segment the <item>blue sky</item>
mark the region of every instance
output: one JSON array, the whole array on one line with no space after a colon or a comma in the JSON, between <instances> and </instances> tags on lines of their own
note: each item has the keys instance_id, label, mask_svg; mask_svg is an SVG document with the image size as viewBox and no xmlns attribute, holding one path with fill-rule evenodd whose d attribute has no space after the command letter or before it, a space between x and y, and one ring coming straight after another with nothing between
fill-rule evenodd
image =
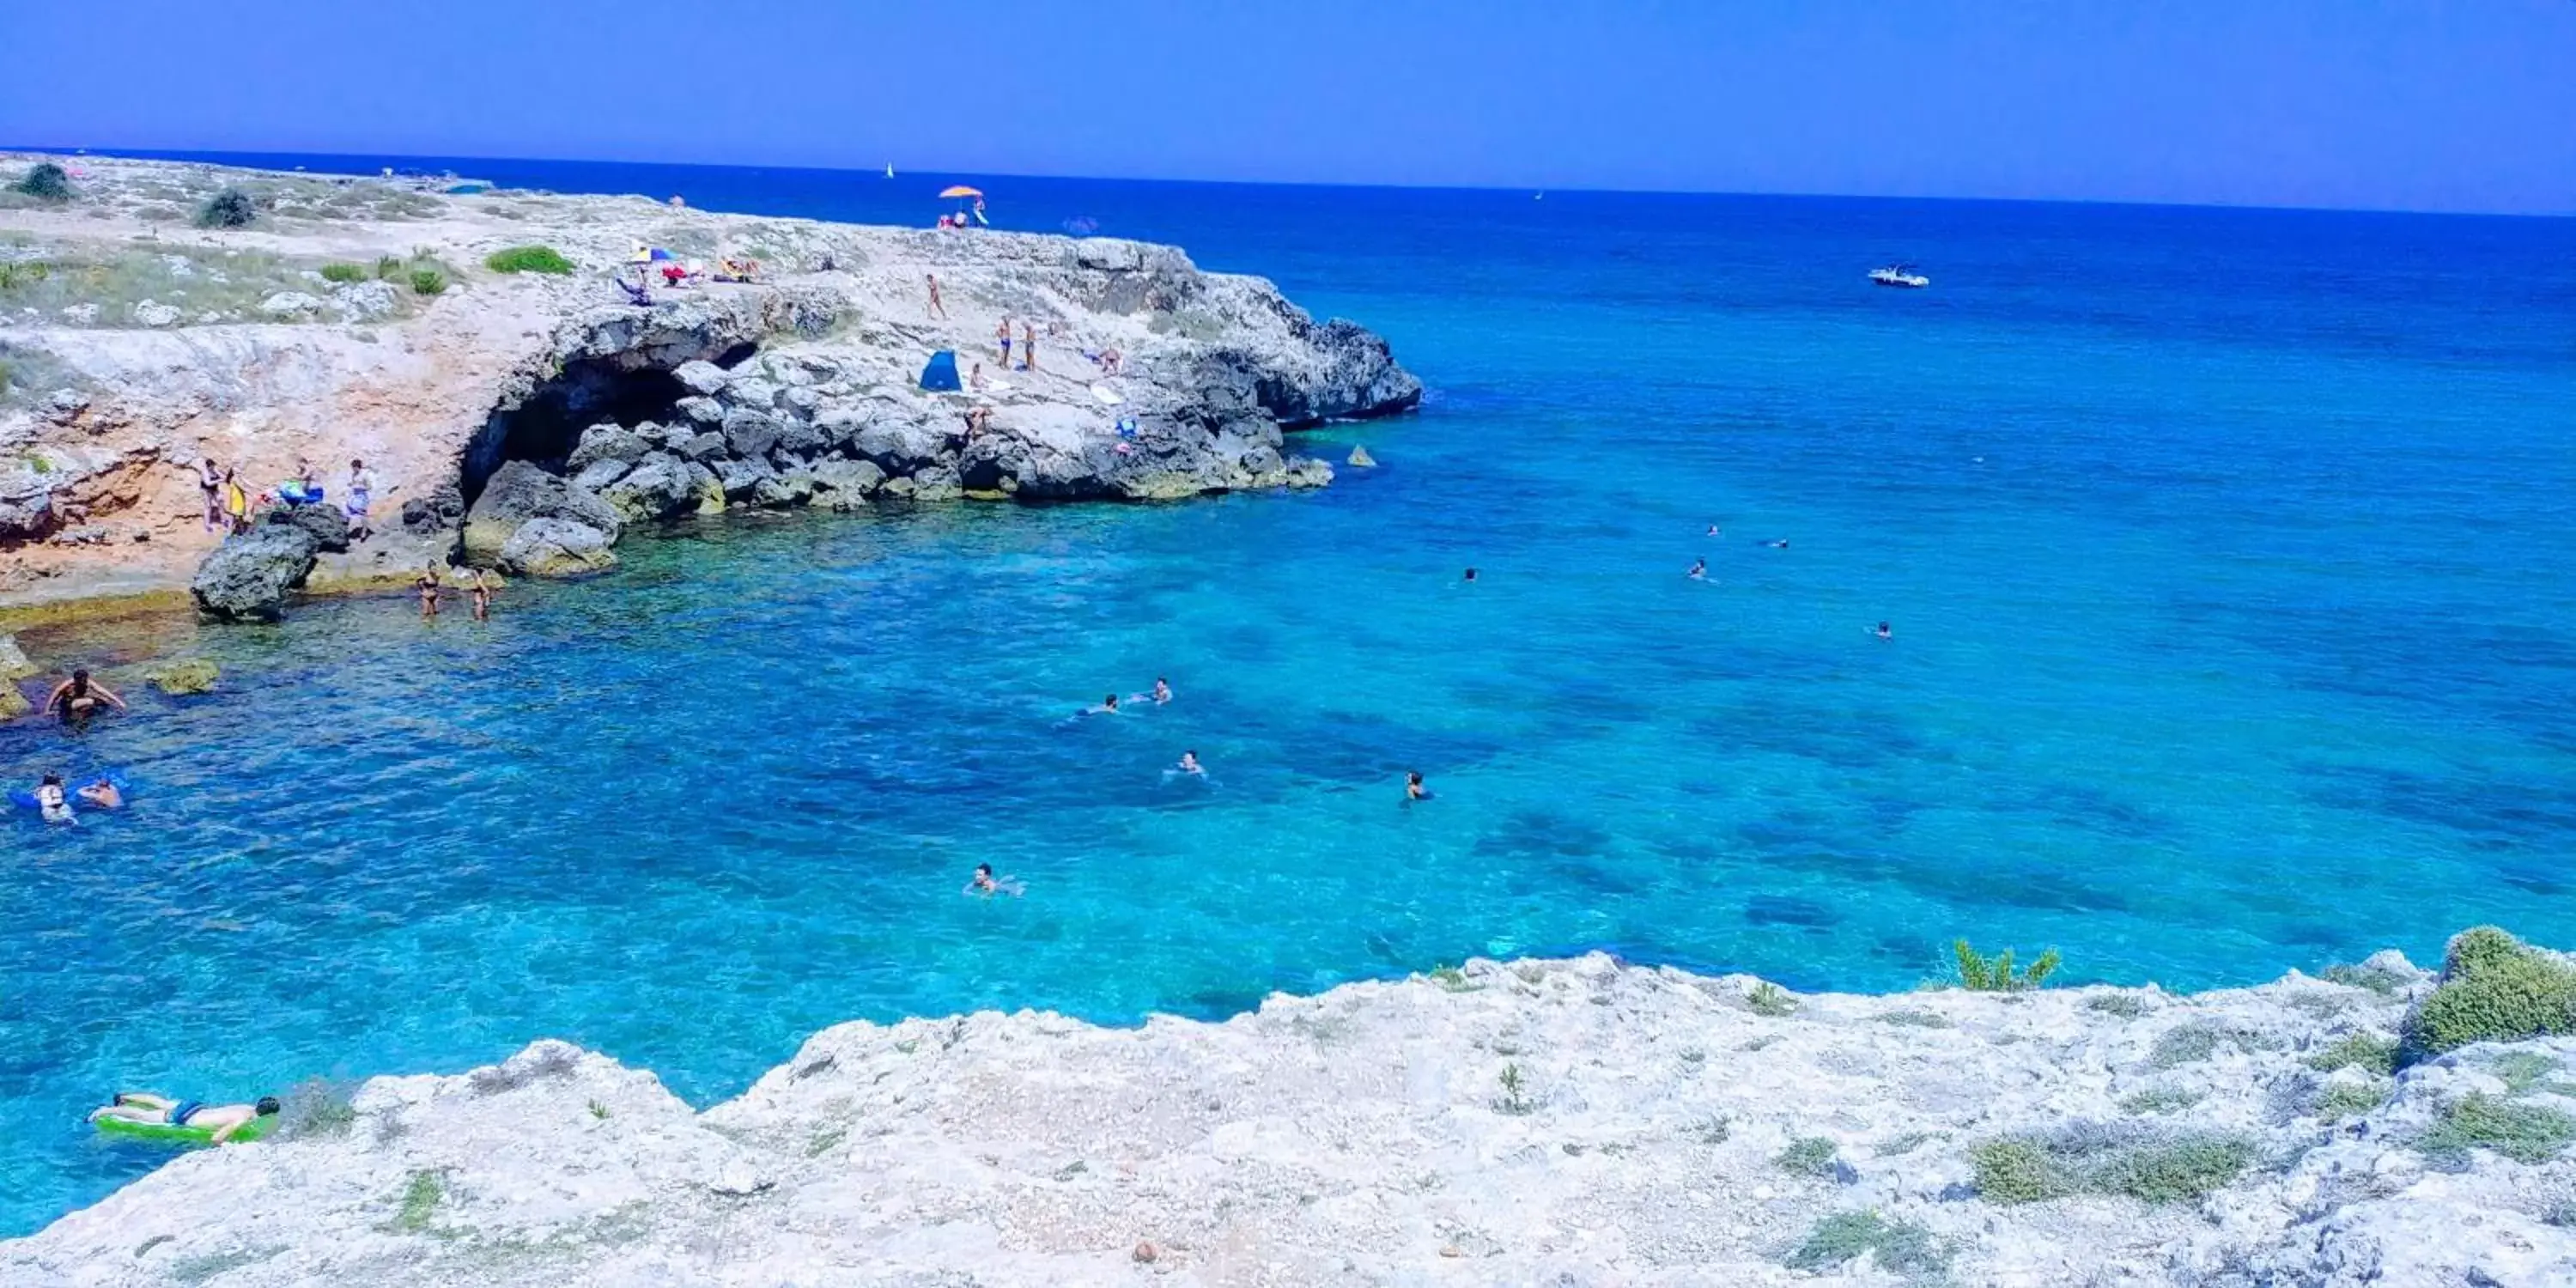
<instances>
[{"instance_id":1,"label":"blue sky","mask_svg":"<svg viewBox=\"0 0 2576 1288\"><path fill-rule=\"evenodd\" d=\"M371 0L14 0L9 73L0 79L0 140L26 145L593 158L1181 178L2038 198L2576 213L2576 0L1602 0L1592 5L1496 0L1312 0L1275 4L1171 0L733 0L729 3L449 0L398 6Z\"/></svg>"}]
</instances>

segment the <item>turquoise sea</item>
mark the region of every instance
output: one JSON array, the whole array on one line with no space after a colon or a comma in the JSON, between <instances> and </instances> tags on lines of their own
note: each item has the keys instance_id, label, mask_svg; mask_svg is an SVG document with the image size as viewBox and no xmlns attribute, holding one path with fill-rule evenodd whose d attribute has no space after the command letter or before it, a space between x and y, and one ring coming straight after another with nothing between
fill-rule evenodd
<instances>
[{"instance_id":1,"label":"turquoise sea","mask_svg":"<svg viewBox=\"0 0 2576 1288\"><path fill-rule=\"evenodd\" d=\"M0 728L0 779L116 765L137 785L132 810L69 830L0 823L0 1233L25 1232L147 1170L161 1154L93 1141L77 1115L116 1087L242 1098L308 1078L467 1068L553 1034L652 1068L696 1103L728 1097L830 1022L1031 1006L1120 1023L1157 1011L1217 1018L1292 992L1483 956L1583 952L1766 975L1802 989L1902 989L1940 973L1947 940L2063 950L2069 980L2246 984L2395 945L2422 959L2478 920L2576 945L2576 222L2067 205L1159 184L991 178L997 224L1179 241L1205 266L1272 275L1301 303L1378 327L1434 391L1419 416L1304 435L1307 451L1378 457L1325 491L1133 508L979 506L729 520L630 544L609 579L510 588L491 623L419 622L401 598L314 603L274 630L131 621L33 633L31 650L110 663L157 649L201 650L225 668L218 695L138 701L76 740L35 722ZM520 186L683 195L700 207L928 223L937 177L462 160L459 171ZM1171 705L1113 718L1068 717L1165 675ZM1873 290L1863 272L1902 257L1933 277L1928 292ZM979 861L1026 883L1016 899L960 895ZM1404 770L1424 771L1437 798L1401 805ZM379 159L246 158L372 172ZM1195 748L1206 782L1165 772Z\"/></svg>"}]
</instances>

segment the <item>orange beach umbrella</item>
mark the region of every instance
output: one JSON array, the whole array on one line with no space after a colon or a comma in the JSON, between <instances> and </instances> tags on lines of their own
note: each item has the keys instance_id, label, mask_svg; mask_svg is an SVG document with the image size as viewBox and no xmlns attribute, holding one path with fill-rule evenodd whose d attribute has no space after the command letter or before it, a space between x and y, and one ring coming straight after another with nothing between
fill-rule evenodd
<instances>
[{"instance_id":1,"label":"orange beach umbrella","mask_svg":"<svg viewBox=\"0 0 2576 1288\"><path fill-rule=\"evenodd\" d=\"M980 197L984 195L979 189L962 185L952 185L938 194L942 199Z\"/></svg>"}]
</instances>

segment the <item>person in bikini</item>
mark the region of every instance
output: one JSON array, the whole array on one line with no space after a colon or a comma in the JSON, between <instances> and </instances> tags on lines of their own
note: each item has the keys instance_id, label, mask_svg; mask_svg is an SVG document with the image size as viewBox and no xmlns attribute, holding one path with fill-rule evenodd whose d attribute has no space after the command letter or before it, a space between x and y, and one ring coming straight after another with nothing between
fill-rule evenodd
<instances>
[{"instance_id":1,"label":"person in bikini","mask_svg":"<svg viewBox=\"0 0 2576 1288\"><path fill-rule=\"evenodd\" d=\"M203 458L198 471L198 481L204 502L203 531L214 532L228 527L222 496L222 491L227 477L212 457Z\"/></svg>"},{"instance_id":2,"label":"person in bikini","mask_svg":"<svg viewBox=\"0 0 2576 1288\"><path fill-rule=\"evenodd\" d=\"M438 615L441 587L436 564L432 563L425 566L422 572L414 581L414 587L418 595L423 619L433 619Z\"/></svg>"},{"instance_id":3,"label":"person in bikini","mask_svg":"<svg viewBox=\"0 0 2576 1288\"><path fill-rule=\"evenodd\" d=\"M470 588L472 599L472 616L475 621L488 621L492 588L484 570L476 569Z\"/></svg>"},{"instance_id":4,"label":"person in bikini","mask_svg":"<svg viewBox=\"0 0 2576 1288\"><path fill-rule=\"evenodd\" d=\"M240 1130L260 1118L278 1114L282 1107L276 1096L263 1096L256 1103L212 1106L195 1101L177 1100L149 1093L117 1093L110 1103L87 1115L91 1123L108 1117L134 1123L210 1129L214 1144L224 1144Z\"/></svg>"}]
</instances>

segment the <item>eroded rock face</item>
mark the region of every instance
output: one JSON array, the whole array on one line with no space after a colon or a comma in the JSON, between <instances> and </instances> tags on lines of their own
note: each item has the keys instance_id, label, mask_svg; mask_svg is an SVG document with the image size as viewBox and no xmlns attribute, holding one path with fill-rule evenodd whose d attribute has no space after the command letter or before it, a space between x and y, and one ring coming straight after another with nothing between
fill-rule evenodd
<instances>
[{"instance_id":1,"label":"eroded rock face","mask_svg":"<svg viewBox=\"0 0 2576 1288\"><path fill-rule=\"evenodd\" d=\"M267 524L224 541L200 566L190 586L191 597L202 613L221 621L274 622L282 619L287 599L313 569L320 547L311 533L293 524Z\"/></svg>"}]
</instances>

